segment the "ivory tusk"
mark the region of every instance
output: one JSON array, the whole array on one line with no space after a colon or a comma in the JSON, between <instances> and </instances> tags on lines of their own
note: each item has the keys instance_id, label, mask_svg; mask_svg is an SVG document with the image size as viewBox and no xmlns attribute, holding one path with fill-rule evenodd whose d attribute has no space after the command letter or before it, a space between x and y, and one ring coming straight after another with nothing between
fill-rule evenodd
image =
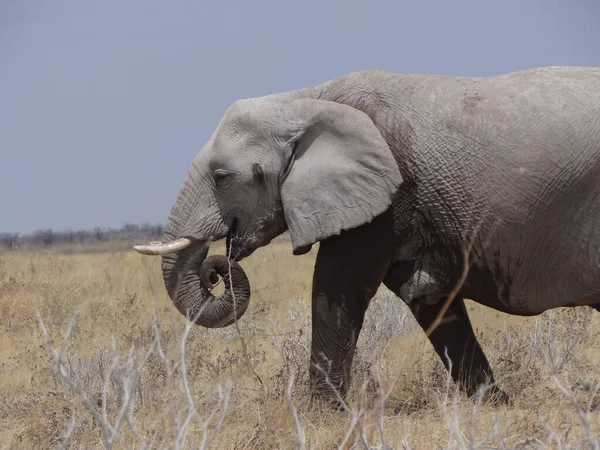
<instances>
[{"instance_id":1,"label":"ivory tusk","mask_svg":"<svg viewBox=\"0 0 600 450\"><path fill-rule=\"evenodd\" d=\"M147 255L164 255L174 253L182 250L186 248L194 242L194 241L188 238L180 238L178 239L167 243L157 242L151 242L145 245L137 245L133 247L136 251L142 254Z\"/></svg>"}]
</instances>

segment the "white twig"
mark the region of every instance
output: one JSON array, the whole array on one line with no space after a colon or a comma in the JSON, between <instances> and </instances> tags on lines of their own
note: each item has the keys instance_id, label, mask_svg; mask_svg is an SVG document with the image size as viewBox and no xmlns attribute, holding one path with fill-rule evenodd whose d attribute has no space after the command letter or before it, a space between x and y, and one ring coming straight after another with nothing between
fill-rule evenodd
<instances>
[{"instance_id":1,"label":"white twig","mask_svg":"<svg viewBox=\"0 0 600 450\"><path fill-rule=\"evenodd\" d=\"M265 386L262 379L254 367L250 360L245 340L240 329L237 318L237 304L234 289L232 277L232 264L231 266L232 257L231 256L232 246L230 246L229 253L227 257L228 265L228 271L229 289L232 297L234 312L234 324L242 347L242 351L246 362L253 372L260 385Z\"/></svg>"},{"instance_id":2,"label":"white twig","mask_svg":"<svg viewBox=\"0 0 600 450\"><path fill-rule=\"evenodd\" d=\"M65 432L61 441L60 449L62 450L66 450L68 447L69 440L76 426L76 422L72 420L69 425Z\"/></svg>"},{"instance_id":3,"label":"white twig","mask_svg":"<svg viewBox=\"0 0 600 450\"><path fill-rule=\"evenodd\" d=\"M56 371L61 378L68 384L75 393L79 396L86 407L90 412L101 429L102 436L107 448L110 448L110 435L112 428L102 417L92 403L83 389L75 382L69 378L64 368L63 355L66 345L74 327L78 311L75 311L64 336L63 343L59 349L55 348L50 335L38 311L37 316L38 322L47 343L50 348L56 363Z\"/></svg>"},{"instance_id":4,"label":"white twig","mask_svg":"<svg viewBox=\"0 0 600 450\"><path fill-rule=\"evenodd\" d=\"M78 311L76 311L71 319L60 348L55 347L48 331L40 314L38 312L37 317L40 328L56 362L56 372L70 387L73 391L82 401L84 405L92 415L100 428L102 437L106 448L112 449L114 444L134 397L135 378L139 375L139 369L133 369L135 359L137 358L132 347L129 352L127 369L123 378L123 400L117 415L114 425L109 422L105 407L108 387L108 381L103 382L102 402L104 403L102 414L96 408L79 382L71 378L65 369L64 360L64 353L76 322ZM115 347L115 355L110 368L116 367L119 358ZM142 437L136 432L132 422L127 421L137 438ZM108 370L107 379L112 374L112 369ZM69 439L65 438L62 443L67 444ZM72 430L64 435L69 437ZM144 446L143 438L140 443Z\"/></svg>"},{"instance_id":5,"label":"white twig","mask_svg":"<svg viewBox=\"0 0 600 450\"><path fill-rule=\"evenodd\" d=\"M594 437L591 430L589 418L587 414L582 409L573 392L563 386L563 384L557 379L556 375L552 375L552 379L558 388L564 396L568 398L574 407L580 419L581 425L587 442L591 449L598 450L600 444L598 440Z\"/></svg>"},{"instance_id":6,"label":"white twig","mask_svg":"<svg viewBox=\"0 0 600 450\"><path fill-rule=\"evenodd\" d=\"M295 378L295 373L292 373L288 382L285 388L284 394L290 408L294 422L296 426L297 440L301 450L304 450L306 447L306 439L304 429L301 424L298 416L297 411L292 398L291 391Z\"/></svg>"}]
</instances>

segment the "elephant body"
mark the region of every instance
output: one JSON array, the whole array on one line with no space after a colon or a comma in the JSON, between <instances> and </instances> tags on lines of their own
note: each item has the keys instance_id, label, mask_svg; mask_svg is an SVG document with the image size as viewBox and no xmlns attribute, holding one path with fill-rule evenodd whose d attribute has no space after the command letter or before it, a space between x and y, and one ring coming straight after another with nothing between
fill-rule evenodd
<instances>
[{"instance_id":1,"label":"elephant body","mask_svg":"<svg viewBox=\"0 0 600 450\"><path fill-rule=\"evenodd\" d=\"M460 286L443 323L428 337L455 379L471 394L483 383L493 381L493 373L476 339L464 305L463 297L510 314L533 315L555 307L600 304L600 68L549 67L484 78L389 73L378 71L355 72L314 87L238 102L229 109L219 126L192 166L168 222L166 240L186 239L203 243L227 236L229 251L238 261L287 229L291 235L295 254L303 254L320 241L313 283L313 342L311 372L318 393L331 396L332 385L344 395L348 388L352 357L368 303L383 282L409 305L424 330L437 317L448 295ZM138 249L147 253L168 253L163 260L164 281L176 305L179 293L204 305L199 287L193 295L190 286L199 283L196 274L206 255L206 246L194 253L191 247L177 254L157 247Z\"/></svg>"},{"instance_id":2,"label":"elephant body","mask_svg":"<svg viewBox=\"0 0 600 450\"><path fill-rule=\"evenodd\" d=\"M358 108L367 113L386 140L396 158L404 181L393 204L397 238L393 261L412 264L412 273L404 274L416 283L412 290L418 291L421 270L428 275L428 286L435 279L438 293L448 294L455 285L462 269L465 247L472 243L472 266L462 292L473 300L505 312L524 315L537 314L551 308L600 302L600 121L600 69L547 68L488 78L460 78L444 76L394 75L379 72L349 75L325 86L323 97ZM348 96L347 91L360 92L360 96ZM365 83L369 88L353 85Z\"/></svg>"}]
</instances>

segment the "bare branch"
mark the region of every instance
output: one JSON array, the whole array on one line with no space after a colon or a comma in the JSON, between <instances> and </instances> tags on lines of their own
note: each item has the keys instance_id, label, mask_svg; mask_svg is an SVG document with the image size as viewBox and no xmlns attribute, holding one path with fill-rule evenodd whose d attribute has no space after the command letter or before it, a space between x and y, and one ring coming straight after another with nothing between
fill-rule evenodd
<instances>
[{"instance_id":1,"label":"bare branch","mask_svg":"<svg viewBox=\"0 0 600 450\"><path fill-rule=\"evenodd\" d=\"M237 306L233 284L231 269L231 263L232 259L231 252L231 245L229 249L228 260L228 277L230 284L229 288L231 293L234 307L235 326L240 342L242 349L243 355L248 366L250 367L259 383L261 386L265 386L262 380L251 361L248 353L246 343L238 323L237 316Z\"/></svg>"},{"instance_id":2,"label":"bare branch","mask_svg":"<svg viewBox=\"0 0 600 450\"><path fill-rule=\"evenodd\" d=\"M38 311L37 316L38 322L47 343L50 348L56 363L56 371L59 375L81 399L85 406L90 411L96 422L100 427L103 439L107 448L111 448L110 439L113 429L111 425L103 419L101 415L90 400L82 387L68 376L64 368L63 355L64 350L73 330L78 312L77 310L73 315L66 332L60 349L56 349L53 344L52 340L48 331Z\"/></svg>"},{"instance_id":3,"label":"bare branch","mask_svg":"<svg viewBox=\"0 0 600 450\"><path fill-rule=\"evenodd\" d=\"M207 447L212 441L221 427L229 405L232 387L230 383L226 383L224 394L222 388L218 385L218 390L219 400L215 406L208 419L203 423L204 436L207 436L208 432L208 427L217 410L221 408L221 413L214 426L212 433L203 441L205 443L199 448L203 449Z\"/></svg>"},{"instance_id":4,"label":"bare branch","mask_svg":"<svg viewBox=\"0 0 600 450\"><path fill-rule=\"evenodd\" d=\"M66 450L68 447L68 443L72 433L75 429L76 425L75 421L72 420L69 425L62 438L60 448L62 450Z\"/></svg>"},{"instance_id":5,"label":"bare branch","mask_svg":"<svg viewBox=\"0 0 600 450\"><path fill-rule=\"evenodd\" d=\"M293 373L290 378L285 388L284 394L290 408L294 422L296 426L297 439L301 450L304 450L306 447L306 441L304 429L302 426L298 417L297 411L292 399L291 390L294 383L295 377L295 373Z\"/></svg>"},{"instance_id":6,"label":"bare branch","mask_svg":"<svg viewBox=\"0 0 600 450\"><path fill-rule=\"evenodd\" d=\"M180 371L181 375L180 378L183 388L185 397L188 404L188 413L184 421L179 428L176 439L176 448L183 448L189 425L191 421L197 412L191 391L189 385L187 375L187 369L185 361L186 342L190 331L194 323L191 321L187 321L185 327L184 332L180 341Z\"/></svg>"},{"instance_id":7,"label":"bare branch","mask_svg":"<svg viewBox=\"0 0 600 450\"><path fill-rule=\"evenodd\" d=\"M574 407L580 419L580 422L587 442L591 449L598 450L600 443L594 436L592 432L588 415L583 411L573 392L564 387L562 383L558 379L555 375L552 375L552 379L558 388L564 396L568 398Z\"/></svg>"}]
</instances>

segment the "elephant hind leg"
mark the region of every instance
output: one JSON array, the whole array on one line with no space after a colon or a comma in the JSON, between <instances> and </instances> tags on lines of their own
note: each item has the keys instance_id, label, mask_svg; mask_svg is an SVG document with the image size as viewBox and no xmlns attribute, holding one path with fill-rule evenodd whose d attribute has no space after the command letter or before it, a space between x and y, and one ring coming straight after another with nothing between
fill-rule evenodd
<instances>
[{"instance_id":1,"label":"elephant hind leg","mask_svg":"<svg viewBox=\"0 0 600 450\"><path fill-rule=\"evenodd\" d=\"M440 324L429 337L431 343L456 383L470 396L475 395L483 384L494 384L494 375L487 358L476 337L464 303L463 298L455 298ZM443 301L435 305L427 305L417 301L412 304L411 309L417 321L425 331L439 314ZM508 402L508 396L494 385L485 396L501 403Z\"/></svg>"},{"instance_id":2,"label":"elephant hind leg","mask_svg":"<svg viewBox=\"0 0 600 450\"><path fill-rule=\"evenodd\" d=\"M455 298L445 315L441 323L428 338L455 382L469 395L475 395L481 385L494 382L493 372L487 359L476 337L464 303L463 298ZM439 314L444 302L444 298L434 304L426 304L417 299L402 299L409 302L414 316L421 327L426 330ZM384 284L391 290L400 297L401 287L409 280L408 266L397 265L391 268L384 280ZM502 403L508 402L508 396L498 388L494 386L488 393L488 397Z\"/></svg>"}]
</instances>

